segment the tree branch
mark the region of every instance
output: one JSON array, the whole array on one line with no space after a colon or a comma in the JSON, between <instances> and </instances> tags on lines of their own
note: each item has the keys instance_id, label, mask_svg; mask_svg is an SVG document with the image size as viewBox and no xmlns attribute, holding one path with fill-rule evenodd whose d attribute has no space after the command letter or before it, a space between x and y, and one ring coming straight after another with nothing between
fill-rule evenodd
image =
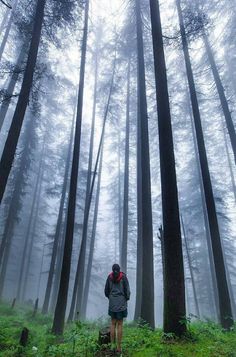
<instances>
[{"instance_id":1,"label":"tree branch","mask_svg":"<svg viewBox=\"0 0 236 357\"><path fill-rule=\"evenodd\" d=\"M2 0L0 0L1 4L2 3L10 9L12 9L12 6L6 2Z\"/></svg>"}]
</instances>

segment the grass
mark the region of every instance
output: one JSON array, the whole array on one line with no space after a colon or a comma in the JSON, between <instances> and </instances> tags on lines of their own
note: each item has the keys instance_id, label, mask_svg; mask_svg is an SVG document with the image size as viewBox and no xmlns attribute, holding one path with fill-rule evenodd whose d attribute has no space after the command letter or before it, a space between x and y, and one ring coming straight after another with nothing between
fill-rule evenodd
<instances>
[{"instance_id":1,"label":"grass","mask_svg":"<svg viewBox=\"0 0 236 357\"><path fill-rule=\"evenodd\" d=\"M99 347L97 343L98 339L98 330L108 322L99 320L92 322L79 322L68 325L65 330L64 337L58 338L51 334L52 318L38 313L33 319L32 314L32 309L23 307L18 307L13 310L8 305L0 304L0 357L26 357L30 356L41 357L45 357L49 356L56 357L87 357L98 356ZM218 325L211 322L203 322L199 321L194 323L189 324L189 330L185 338L179 339L170 334L163 334L162 330L158 329L152 331L146 326L138 327L133 323L126 323L124 327L123 348L123 357L236 357L236 326L229 332L225 332ZM29 340L26 348L19 346L19 339L23 327L27 327L30 331L29 336Z\"/></svg>"}]
</instances>

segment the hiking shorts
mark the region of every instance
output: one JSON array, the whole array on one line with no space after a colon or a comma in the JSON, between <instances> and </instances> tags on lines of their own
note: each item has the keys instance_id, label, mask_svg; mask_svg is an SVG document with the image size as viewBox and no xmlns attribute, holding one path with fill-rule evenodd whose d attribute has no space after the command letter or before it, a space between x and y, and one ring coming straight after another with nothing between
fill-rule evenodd
<instances>
[{"instance_id":1,"label":"hiking shorts","mask_svg":"<svg viewBox=\"0 0 236 357\"><path fill-rule=\"evenodd\" d=\"M114 312L109 310L108 312L109 316L111 316L112 319L121 320L124 318L126 318L128 314L127 309L126 310L117 312Z\"/></svg>"}]
</instances>

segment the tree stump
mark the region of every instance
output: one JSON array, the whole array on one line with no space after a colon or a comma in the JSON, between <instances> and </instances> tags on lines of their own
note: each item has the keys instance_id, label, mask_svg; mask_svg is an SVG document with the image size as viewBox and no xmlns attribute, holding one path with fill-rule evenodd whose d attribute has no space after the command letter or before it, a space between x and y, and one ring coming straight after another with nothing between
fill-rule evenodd
<instances>
[{"instance_id":1,"label":"tree stump","mask_svg":"<svg viewBox=\"0 0 236 357\"><path fill-rule=\"evenodd\" d=\"M16 301L16 298L14 298L11 305L11 308L14 309Z\"/></svg>"},{"instance_id":2,"label":"tree stump","mask_svg":"<svg viewBox=\"0 0 236 357\"><path fill-rule=\"evenodd\" d=\"M19 342L21 346L26 347L28 339L29 334L29 330L25 327L24 327L21 333L20 342Z\"/></svg>"},{"instance_id":3,"label":"tree stump","mask_svg":"<svg viewBox=\"0 0 236 357\"><path fill-rule=\"evenodd\" d=\"M105 328L100 330L99 333L98 343L101 347L101 345L106 345L110 344L111 340L110 332L110 328L108 327Z\"/></svg>"}]
</instances>

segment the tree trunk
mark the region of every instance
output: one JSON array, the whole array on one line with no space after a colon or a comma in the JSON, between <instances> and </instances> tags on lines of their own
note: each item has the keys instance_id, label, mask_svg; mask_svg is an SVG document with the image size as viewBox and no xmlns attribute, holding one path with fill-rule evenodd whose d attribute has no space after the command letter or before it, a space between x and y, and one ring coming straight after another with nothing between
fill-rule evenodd
<instances>
[{"instance_id":1,"label":"tree trunk","mask_svg":"<svg viewBox=\"0 0 236 357\"><path fill-rule=\"evenodd\" d=\"M54 237L52 253L48 277L44 301L42 309L42 314L48 314L49 303L51 292L53 279L55 268L56 259L58 252L58 248L59 242L62 223L63 213L67 188L67 185L71 160L72 148L74 128L75 116L74 112L69 141L69 144L67 156L65 164L65 170L63 182L63 186L61 195L59 211L57 220L56 229Z\"/></svg>"},{"instance_id":2,"label":"tree trunk","mask_svg":"<svg viewBox=\"0 0 236 357\"><path fill-rule=\"evenodd\" d=\"M137 247L136 270L136 298L135 305L134 320L137 321L140 319L141 313L142 289L142 188L141 161L141 154L140 131L140 127L139 114L137 114L137 129L136 133L137 137L137 143L136 152L137 158L136 163L137 171L136 175L137 189Z\"/></svg>"},{"instance_id":3,"label":"tree trunk","mask_svg":"<svg viewBox=\"0 0 236 357\"><path fill-rule=\"evenodd\" d=\"M32 227L33 215L35 210L36 200L38 195L39 187L40 182L42 174L42 167L43 163L42 159L41 159L38 170L37 176L32 202L29 220L24 242L23 255L21 260L19 278L17 288L17 300L20 300L22 287L23 277L26 259L26 252L28 247L30 234L31 228ZM45 152L43 148L42 153ZM43 156L42 154L41 157Z\"/></svg>"},{"instance_id":4,"label":"tree trunk","mask_svg":"<svg viewBox=\"0 0 236 357\"><path fill-rule=\"evenodd\" d=\"M79 256L76 273L73 292L71 306L68 318L68 321L72 321L74 317L75 313L75 306L77 313L81 312L82 299L84 286L84 275L85 261L87 237L88 223L90 208L95 180L96 176L98 163L101 151L102 143L105 131L105 126L107 118L113 87L116 60L114 60L114 63L112 76L109 94L105 112L104 117L102 131L98 151L92 181L88 198L88 205L86 208L84 215L83 227L81 243L80 251Z\"/></svg>"},{"instance_id":5,"label":"tree trunk","mask_svg":"<svg viewBox=\"0 0 236 357\"><path fill-rule=\"evenodd\" d=\"M29 101L29 97L32 84L38 51L44 14L45 4L46 0L38 0L36 10L34 26L28 57L27 63L21 88L18 100L12 121L5 144L0 163L0 175L1 179L0 184L0 203L1 203L13 162L15 153L24 118L27 105Z\"/></svg>"},{"instance_id":6,"label":"tree trunk","mask_svg":"<svg viewBox=\"0 0 236 357\"><path fill-rule=\"evenodd\" d=\"M211 235L211 240L218 290L220 315L221 323L224 328L228 329L232 326L233 322L230 298L226 275L220 235L212 187L209 170L205 146L199 109L197 97L193 75L187 41L181 9L180 0L176 0L180 26L181 36L185 60L188 81L192 106L198 148L200 164L205 196L205 200L207 208L209 226Z\"/></svg>"},{"instance_id":7,"label":"tree trunk","mask_svg":"<svg viewBox=\"0 0 236 357\"><path fill-rule=\"evenodd\" d=\"M193 138L194 146L194 150L197 167L198 179L200 187L201 200L204 222L206 238L207 247L210 269L208 282L212 284L212 290L210 286L209 293L210 297L211 301L210 300L210 305L213 309L212 311L215 315L218 321L220 320L219 306L219 302L217 284L215 270L212 250L210 232L206 205L205 198L203 183L199 158L197 142L194 127L193 117L189 100L189 95L187 100L188 104L188 109L190 117L191 123L191 127Z\"/></svg>"},{"instance_id":8,"label":"tree trunk","mask_svg":"<svg viewBox=\"0 0 236 357\"><path fill-rule=\"evenodd\" d=\"M236 135L234 126L232 118L227 99L226 98L225 91L219 74L215 61L209 41L207 36L204 32L203 35L203 39L210 64L213 75L218 93L220 99L221 105L223 111L230 140L234 156L235 165L236 163Z\"/></svg>"},{"instance_id":9,"label":"tree trunk","mask_svg":"<svg viewBox=\"0 0 236 357\"><path fill-rule=\"evenodd\" d=\"M161 22L159 7L159 2L154 0L150 0L154 61L156 88L156 96L158 112L160 160L162 195L163 229L163 239L164 261L165 269L164 274L164 333L170 332L181 336L186 330L186 326L183 320L186 314L185 299L185 289L183 259L179 210L175 162L170 112L166 70Z\"/></svg>"},{"instance_id":10,"label":"tree trunk","mask_svg":"<svg viewBox=\"0 0 236 357\"><path fill-rule=\"evenodd\" d=\"M103 142L101 152L99 168L96 195L95 205L94 212L93 223L91 239L89 251L88 263L85 282L84 291L82 302L81 313L82 311L82 317L86 317L87 301L88 303L89 288L91 276L92 265L93 259L94 249L96 234L97 220L99 203L100 191L101 181L101 177L103 158L103 150L104 140Z\"/></svg>"},{"instance_id":11,"label":"tree trunk","mask_svg":"<svg viewBox=\"0 0 236 357\"><path fill-rule=\"evenodd\" d=\"M140 164L141 168L141 184L142 216L142 226L141 230L142 234L142 289L141 312L140 316L142 320L149 324L152 329L155 325L154 312L154 283L153 260L153 238L152 215L151 192L150 167L149 146L148 121L146 94L145 71L143 45L142 22L141 15L140 0L136 0L136 22L137 44L138 78L138 117L140 128L141 162Z\"/></svg>"},{"instance_id":12,"label":"tree trunk","mask_svg":"<svg viewBox=\"0 0 236 357\"><path fill-rule=\"evenodd\" d=\"M190 273L191 280L193 292L194 301L196 312L197 317L200 318L201 318L199 306L197 296L195 284L195 280L192 267L191 259L190 255L190 251L188 243L188 239L186 234L185 227L182 216L181 217L181 221L183 232L187 257L188 264Z\"/></svg>"},{"instance_id":13,"label":"tree trunk","mask_svg":"<svg viewBox=\"0 0 236 357\"><path fill-rule=\"evenodd\" d=\"M73 241L74 227L74 223L76 203L77 181L79 164L80 146L81 133L82 115L83 104L84 82L87 44L88 24L89 0L85 1L85 13L83 37L81 55L80 74L80 78L78 96L78 100L75 132L74 141L74 149L73 154L71 174L68 206L66 228L65 244L64 248L62 268L61 272L60 285L57 300L52 328L52 332L58 335L63 333L67 301L70 273Z\"/></svg>"},{"instance_id":14,"label":"tree trunk","mask_svg":"<svg viewBox=\"0 0 236 357\"><path fill-rule=\"evenodd\" d=\"M34 244L36 232L36 227L37 227L39 211L41 200L41 196L43 180L44 170L44 163L43 163L41 171L41 175L39 175L39 185L38 192L36 202L35 214L33 218L32 227L31 231L30 229L29 231L29 235L25 239L29 242L27 245L28 251L28 255L26 250L24 250L26 254L23 260L24 260L26 264L25 269L24 279L23 283L22 296L21 300L24 302L27 289L27 285L29 280L30 271L30 267L32 252Z\"/></svg>"},{"instance_id":15,"label":"tree trunk","mask_svg":"<svg viewBox=\"0 0 236 357\"><path fill-rule=\"evenodd\" d=\"M124 187L123 206L123 210L122 233L122 239L121 260L121 265L123 272L127 273L127 252L128 230L128 220L129 208L128 204L129 196L129 148L130 122L129 124L130 118L130 58L128 63L127 84L127 88L126 111L126 131L125 154L125 158L124 181Z\"/></svg>"}]
</instances>

